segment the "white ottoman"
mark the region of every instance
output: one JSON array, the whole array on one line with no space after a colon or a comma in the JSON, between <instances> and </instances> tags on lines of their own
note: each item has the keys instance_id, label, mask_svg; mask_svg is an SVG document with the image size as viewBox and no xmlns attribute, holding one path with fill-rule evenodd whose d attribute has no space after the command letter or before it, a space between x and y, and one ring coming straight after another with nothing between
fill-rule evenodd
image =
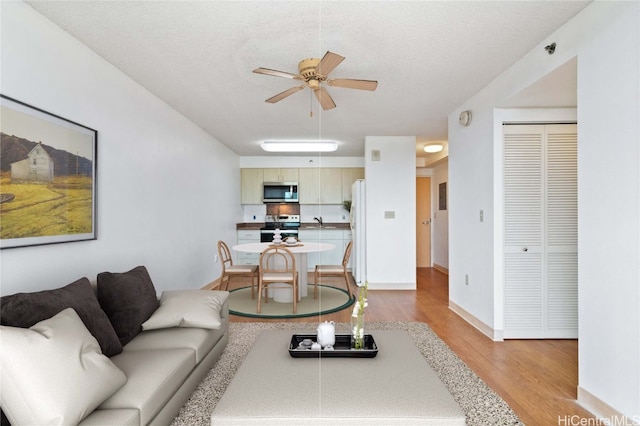
<instances>
[{"instance_id":1,"label":"white ottoman","mask_svg":"<svg viewBox=\"0 0 640 426\"><path fill-rule=\"evenodd\" d=\"M388 330L371 332L379 348L376 358L292 358L287 351L293 331L266 331L261 334L214 409L211 418L212 425L280 425L286 424L327 425L465 425L465 415L405 332Z\"/></svg>"}]
</instances>

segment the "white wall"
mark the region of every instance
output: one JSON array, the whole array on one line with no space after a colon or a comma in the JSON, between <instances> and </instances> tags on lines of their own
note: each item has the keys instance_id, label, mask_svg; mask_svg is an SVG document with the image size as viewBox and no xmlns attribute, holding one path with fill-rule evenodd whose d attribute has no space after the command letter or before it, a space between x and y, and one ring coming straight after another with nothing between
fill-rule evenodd
<instances>
[{"instance_id":1,"label":"white wall","mask_svg":"<svg viewBox=\"0 0 640 426\"><path fill-rule=\"evenodd\" d=\"M578 156L579 250L579 400L591 395L640 423L640 105L640 2L605 9L597 16L607 16L606 24L596 21L587 43L580 46L578 53L578 124L579 146ZM604 141L607 149L601 149Z\"/></svg>"},{"instance_id":2,"label":"white wall","mask_svg":"<svg viewBox=\"0 0 640 426\"><path fill-rule=\"evenodd\" d=\"M416 249L415 234L416 202L415 137L389 137L367 136L365 141L366 224L367 276L370 289L416 289ZM380 161L372 161L372 150L380 151ZM385 211L395 212L395 219L385 219Z\"/></svg>"},{"instance_id":3,"label":"white wall","mask_svg":"<svg viewBox=\"0 0 640 426\"><path fill-rule=\"evenodd\" d=\"M446 210L439 210L439 185L442 183L447 183L447 194L450 194L448 171L448 161L444 161L433 169L432 184L432 212L432 259L433 263L445 268L449 268L449 208L448 201Z\"/></svg>"},{"instance_id":4,"label":"white wall","mask_svg":"<svg viewBox=\"0 0 640 426\"><path fill-rule=\"evenodd\" d=\"M494 179L494 142L498 136L495 129L501 112L494 110L524 88L574 57L578 59L578 83L579 273L579 400L591 410L603 414L621 413L637 421L640 410L640 84L640 2L594 2L556 32L545 39L522 59L449 116L450 236L450 300L492 328L503 307L500 294L495 293L494 281L500 262L493 249L501 244L494 220L499 213L491 210L499 190ZM456 123L459 112L468 109L473 111L472 125L463 129ZM557 42L556 54L548 56L543 46ZM485 223L480 223L476 218L480 208L485 208ZM464 286L464 273L470 273L470 286Z\"/></svg>"},{"instance_id":5,"label":"white wall","mask_svg":"<svg viewBox=\"0 0 640 426\"><path fill-rule=\"evenodd\" d=\"M86 275L91 281L102 271L124 271L141 264L146 265L157 289L199 288L216 278L221 270L213 261L217 239L235 240L235 223L241 216L239 193L240 178L238 157L221 144L69 35L22 2L1 2L2 22L1 82L3 94L98 130L97 205L97 240L1 250L1 294L31 291L58 287Z\"/></svg>"},{"instance_id":6,"label":"white wall","mask_svg":"<svg viewBox=\"0 0 640 426\"><path fill-rule=\"evenodd\" d=\"M493 252L494 246L494 225L491 219L493 212L493 169L494 165L492 145L493 113L489 108L480 109L474 105L473 110L473 120L470 127L459 128L457 117L449 117L448 205L449 221L449 299L485 324L493 328L494 302L493 290L494 286ZM479 220L480 209L484 212L484 223ZM469 276L469 286L465 284L465 275Z\"/></svg>"}]
</instances>

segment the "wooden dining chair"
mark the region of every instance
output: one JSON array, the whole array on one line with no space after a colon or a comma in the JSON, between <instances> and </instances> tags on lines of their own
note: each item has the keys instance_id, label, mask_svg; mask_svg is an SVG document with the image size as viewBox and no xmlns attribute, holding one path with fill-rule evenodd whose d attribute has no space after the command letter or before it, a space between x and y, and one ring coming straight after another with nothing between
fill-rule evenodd
<instances>
[{"instance_id":1,"label":"wooden dining chair","mask_svg":"<svg viewBox=\"0 0 640 426\"><path fill-rule=\"evenodd\" d=\"M347 268L351 253L353 241L349 241L345 249L343 257L342 264L338 265L316 265L314 276L314 299L317 299L318 295L318 287L320 284L320 280L322 276L342 277L344 278L346 287L350 298L352 297L350 286L349 274Z\"/></svg>"},{"instance_id":2,"label":"wooden dining chair","mask_svg":"<svg viewBox=\"0 0 640 426\"><path fill-rule=\"evenodd\" d=\"M220 281L220 289L224 290L228 290L230 281L232 277L242 277L251 279L251 295L252 299L255 298L255 289L258 285L258 265L234 265L229 247L227 245L224 241L220 240L218 243L218 252L222 267L222 271Z\"/></svg>"},{"instance_id":3,"label":"wooden dining chair","mask_svg":"<svg viewBox=\"0 0 640 426\"><path fill-rule=\"evenodd\" d=\"M296 265L295 258L292 252L284 247L274 246L266 249L260 254L259 269L259 279L258 292L257 313L260 314L262 297L265 296L265 303L268 303L268 289L271 285L284 283L292 286L293 304L293 313L297 314L297 306L299 289L298 288L298 274L296 270Z\"/></svg>"}]
</instances>

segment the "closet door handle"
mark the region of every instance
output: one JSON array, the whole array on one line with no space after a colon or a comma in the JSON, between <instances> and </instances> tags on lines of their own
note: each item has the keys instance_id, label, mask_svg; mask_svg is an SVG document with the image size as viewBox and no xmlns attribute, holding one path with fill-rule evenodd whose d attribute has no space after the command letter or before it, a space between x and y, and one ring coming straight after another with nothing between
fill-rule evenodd
<instances>
[{"instance_id":1,"label":"closet door handle","mask_svg":"<svg viewBox=\"0 0 640 426\"><path fill-rule=\"evenodd\" d=\"M527 252L528 250L527 246L526 248L525 246L522 250L523 252Z\"/></svg>"}]
</instances>

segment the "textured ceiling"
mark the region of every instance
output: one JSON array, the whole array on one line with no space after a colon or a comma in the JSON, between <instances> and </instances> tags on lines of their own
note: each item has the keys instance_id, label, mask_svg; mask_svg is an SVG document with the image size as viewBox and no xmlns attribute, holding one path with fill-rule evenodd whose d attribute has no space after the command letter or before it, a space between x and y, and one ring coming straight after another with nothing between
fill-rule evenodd
<instances>
[{"instance_id":1,"label":"textured ceiling","mask_svg":"<svg viewBox=\"0 0 640 426\"><path fill-rule=\"evenodd\" d=\"M392 1L261 1L257 2L237 1L26 1L31 6L240 155L265 155L258 143L265 139L334 139L340 143L337 156L362 156L366 135L416 135L420 144L447 139L447 115L487 84L587 5L585 1L474 1L468 2ZM252 73L253 68L262 67L297 73L297 63L304 58L321 57L328 49L347 58L331 73L331 77L379 80L378 90L371 92L332 87L328 89L338 107L323 112L308 88L275 104L266 104L264 100L300 82Z\"/></svg>"}]
</instances>

